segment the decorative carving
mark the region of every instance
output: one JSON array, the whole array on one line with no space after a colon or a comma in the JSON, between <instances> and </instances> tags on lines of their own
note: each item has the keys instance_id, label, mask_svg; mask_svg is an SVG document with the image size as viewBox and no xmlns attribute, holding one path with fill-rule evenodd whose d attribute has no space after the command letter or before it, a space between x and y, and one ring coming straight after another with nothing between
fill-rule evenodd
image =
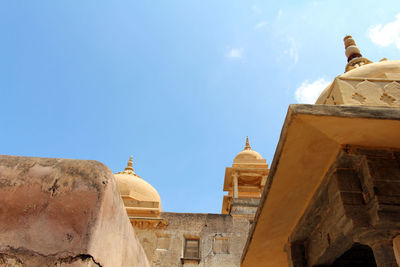
<instances>
[{"instance_id":1,"label":"decorative carving","mask_svg":"<svg viewBox=\"0 0 400 267\"><path fill-rule=\"evenodd\" d=\"M361 53L354 40L351 35L347 35L344 39L345 49L345 54L348 60L348 64L346 66L345 72L349 71L358 67L360 67L366 64L368 64L372 63L369 59L362 57Z\"/></svg>"},{"instance_id":2,"label":"decorative carving","mask_svg":"<svg viewBox=\"0 0 400 267\"><path fill-rule=\"evenodd\" d=\"M353 95L355 91L354 87L350 82L342 80L343 79L337 78L335 80L335 87L333 92L332 93L333 100L337 105L346 104L352 104L357 105L360 103L357 101L353 100Z\"/></svg>"},{"instance_id":3,"label":"decorative carving","mask_svg":"<svg viewBox=\"0 0 400 267\"><path fill-rule=\"evenodd\" d=\"M381 100L386 103L390 105L394 104L392 103L395 102L396 99L386 93L383 93L380 99Z\"/></svg>"},{"instance_id":4,"label":"decorative carving","mask_svg":"<svg viewBox=\"0 0 400 267\"><path fill-rule=\"evenodd\" d=\"M361 103L362 104L364 103L366 98L362 95L358 93L354 93L352 96L352 100L353 99Z\"/></svg>"},{"instance_id":5,"label":"decorative carving","mask_svg":"<svg viewBox=\"0 0 400 267\"><path fill-rule=\"evenodd\" d=\"M357 79L344 78L339 76L340 77L336 77L330 88L330 93L325 95L323 99L319 99L316 104L341 105L358 105L391 106L400 106L400 82L386 79L377 80L375 79L370 80L368 79L361 81Z\"/></svg>"},{"instance_id":6,"label":"decorative carving","mask_svg":"<svg viewBox=\"0 0 400 267\"><path fill-rule=\"evenodd\" d=\"M360 95L364 97L364 102L359 101L364 104L370 104L374 105L379 104L385 104L380 99L383 92L379 85L376 83L366 80L359 83L355 86L355 92Z\"/></svg>"},{"instance_id":7,"label":"decorative carving","mask_svg":"<svg viewBox=\"0 0 400 267\"><path fill-rule=\"evenodd\" d=\"M133 167L133 158L131 155L128 161L127 165L124 170L125 171L119 172L117 173L119 174L132 174L140 178L140 176L135 173Z\"/></svg>"},{"instance_id":8,"label":"decorative carving","mask_svg":"<svg viewBox=\"0 0 400 267\"><path fill-rule=\"evenodd\" d=\"M131 223L133 227L141 229L164 229L168 224L166 220L161 218L154 219L138 218L130 218Z\"/></svg>"},{"instance_id":9,"label":"decorative carving","mask_svg":"<svg viewBox=\"0 0 400 267\"><path fill-rule=\"evenodd\" d=\"M393 81L385 86L383 89L384 93L394 101L388 104L392 104L395 102L397 102L397 104L400 104L400 84L397 82Z\"/></svg>"}]
</instances>

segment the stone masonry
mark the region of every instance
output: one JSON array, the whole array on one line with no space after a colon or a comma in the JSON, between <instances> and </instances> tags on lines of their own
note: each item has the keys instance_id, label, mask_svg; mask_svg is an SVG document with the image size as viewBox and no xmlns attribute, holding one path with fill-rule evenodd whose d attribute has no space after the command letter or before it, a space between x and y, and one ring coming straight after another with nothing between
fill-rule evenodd
<instances>
[{"instance_id":1,"label":"stone masonry","mask_svg":"<svg viewBox=\"0 0 400 267\"><path fill-rule=\"evenodd\" d=\"M151 265L155 267L172 267L185 266L208 267L232 267L240 266L240 257L247 238L250 223L248 218L238 217L233 217L230 215L216 214L176 213L164 212L159 216L167 222L165 228L151 230L135 228L136 233L145 250ZM195 239L199 240L199 250L200 254L198 260L184 259L184 253L185 239Z\"/></svg>"},{"instance_id":2,"label":"stone masonry","mask_svg":"<svg viewBox=\"0 0 400 267\"><path fill-rule=\"evenodd\" d=\"M393 239L400 234L400 151L395 149L348 146L343 146L301 219L298 223L289 239L286 248L291 266L343 266L369 266L388 267L397 266L393 249ZM361 247L365 253L372 248L373 255L372 260L361 265L351 265L349 261L354 261L357 250L361 251ZM354 252L351 257L346 258L345 253L352 248ZM366 261L367 256L363 255L360 261ZM372 264L375 258L376 265Z\"/></svg>"}]
</instances>

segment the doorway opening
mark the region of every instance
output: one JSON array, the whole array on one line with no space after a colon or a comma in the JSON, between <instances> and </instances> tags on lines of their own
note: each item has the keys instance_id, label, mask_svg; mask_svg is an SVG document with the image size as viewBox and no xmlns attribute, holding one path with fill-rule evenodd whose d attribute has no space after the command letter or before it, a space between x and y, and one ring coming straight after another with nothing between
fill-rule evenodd
<instances>
[{"instance_id":1,"label":"doorway opening","mask_svg":"<svg viewBox=\"0 0 400 267\"><path fill-rule=\"evenodd\" d=\"M337 259L335 261L331 266L334 267L377 267L372 249L369 246L356 243L350 248L350 249L343 254Z\"/></svg>"}]
</instances>

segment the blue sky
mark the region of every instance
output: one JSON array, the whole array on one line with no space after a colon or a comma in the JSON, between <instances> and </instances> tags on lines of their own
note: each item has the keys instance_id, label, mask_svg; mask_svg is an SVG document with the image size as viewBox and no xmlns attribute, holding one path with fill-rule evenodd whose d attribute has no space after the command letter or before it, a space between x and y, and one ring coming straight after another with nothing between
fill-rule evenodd
<instances>
[{"instance_id":1,"label":"blue sky","mask_svg":"<svg viewBox=\"0 0 400 267\"><path fill-rule=\"evenodd\" d=\"M3 127L0 132L1 154L28 156L91 159L105 163L114 173L123 170L130 155L134 155L134 170L160 192L163 211L220 213L222 203L222 190L225 168L231 165L234 156L244 148L245 137L249 136L252 147L271 163L288 105L299 102L310 102L327 83L343 72L346 62L342 39L347 34L352 34L363 55L375 62L383 58L400 59L400 7L397 1L204 1L42 1L1 1L0 6L0 114Z\"/></svg>"}]
</instances>

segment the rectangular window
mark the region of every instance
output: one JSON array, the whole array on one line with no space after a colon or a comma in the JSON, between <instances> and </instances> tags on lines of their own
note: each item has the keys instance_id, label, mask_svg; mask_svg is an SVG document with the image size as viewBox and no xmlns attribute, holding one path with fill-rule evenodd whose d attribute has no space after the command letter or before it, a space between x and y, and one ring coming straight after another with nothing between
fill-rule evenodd
<instances>
[{"instance_id":1,"label":"rectangular window","mask_svg":"<svg viewBox=\"0 0 400 267\"><path fill-rule=\"evenodd\" d=\"M199 249L199 239L185 239L185 245L184 254L184 258L189 259L198 259L200 258Z\"/></svg>"}]
</instances>

